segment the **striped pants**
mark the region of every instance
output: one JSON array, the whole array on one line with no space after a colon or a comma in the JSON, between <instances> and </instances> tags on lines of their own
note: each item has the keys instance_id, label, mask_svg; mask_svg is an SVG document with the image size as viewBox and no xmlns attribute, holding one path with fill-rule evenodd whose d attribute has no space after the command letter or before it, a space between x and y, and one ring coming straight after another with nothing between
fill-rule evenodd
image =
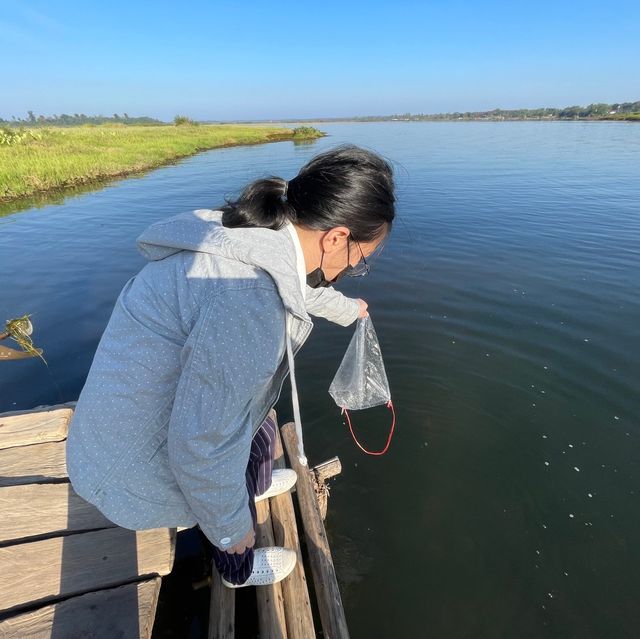
<instances>
[{"instance_id":1,"label":"striped pants","mask_svg":"<svg viewBox=\"0 0 640 639\"><path fill-rule=\"evenodd\" d=\"M254 435L252 442L249 460L245 474L248 494L248 502L252 517L253 525L255 531L257 520L255 497L265 492L271 485L276 436L275 429L277 424L268 416ZM219 548L212 544L213 561L221 575L229 582L235 584L244 583L249 577L253 569L254 549L249 547L241 554L235 553L231 554Z\"/></svg>"}]
</instances>

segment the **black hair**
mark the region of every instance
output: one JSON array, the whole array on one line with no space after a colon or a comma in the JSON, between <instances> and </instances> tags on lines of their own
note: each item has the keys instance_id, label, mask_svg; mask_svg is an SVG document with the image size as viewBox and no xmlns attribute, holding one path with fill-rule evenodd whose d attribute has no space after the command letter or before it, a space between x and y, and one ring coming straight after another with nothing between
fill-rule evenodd
<instances>
[{"instance_id":1,"label":"black hair","mask_svg":"<svg viewBox=\"0 0 640 639\"><path fill-rule=\"evenodd\" d=\"M225 200L226 204L217 209L223 211L222 222L225 227L263 227L275 230L281 229L287 220L313 230L328 230L337 226L346 226L351 232L351 237L356 241L368 242L376 240L391 230L391 225L395 216L393 170L387 161L375 153L352 144L344 144L318 154L302 167L297 176L286 182L282 177L271 176L248 183L237 200Z\"/></svg>"}]
</instances>

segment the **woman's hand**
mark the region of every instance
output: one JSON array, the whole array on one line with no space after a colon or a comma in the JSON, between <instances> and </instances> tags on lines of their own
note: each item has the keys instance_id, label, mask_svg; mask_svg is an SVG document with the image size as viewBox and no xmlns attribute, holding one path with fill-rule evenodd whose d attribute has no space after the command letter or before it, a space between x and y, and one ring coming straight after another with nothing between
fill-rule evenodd
<instances>
[{"instance_id":1,"label":"woman's hand","mask_svg":"<svg viewBox=\"0 0 640 639\"><path fill-rule=\"evenodd\" d=\"M360 306L359 318L362 318L368 316L368 312L367 310L368 306L367 302L359 298L357 300Z\"/></svg>"},{"instance_id":2,"label":"woman's hand","mask_svg":"<svg viewBox=\"0 0 640 639\"><path fill-rule=\"evenodd\" d=\"M255 532L253 526L241 541L233 547L226 549L226 552L230 554L235 554L233 553L242 554L245 550L245 549L253 547L255 543Z\"/></svg>"}]
</instances>

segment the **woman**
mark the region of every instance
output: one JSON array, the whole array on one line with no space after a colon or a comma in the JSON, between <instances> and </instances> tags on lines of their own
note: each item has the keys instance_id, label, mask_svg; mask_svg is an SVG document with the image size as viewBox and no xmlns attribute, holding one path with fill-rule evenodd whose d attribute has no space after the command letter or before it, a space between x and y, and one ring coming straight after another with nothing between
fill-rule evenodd
<instances>
[{"instance_id":1,"label":"woman","mask_svg":"<svg viewBox=\"0 0 640 639\"><path fill-rule=\"evenodd\" d=\"M227 587L275 583L294 568L296 552L281 548L254 549L257 500L288 490L296 480L293 469L272 472L275 426L268 417L289 371L301 463L305 464L293 359L312 329L311 314L345 326L368 314L365 301L348 298L329 286L342 276L367 273L366 260L389 234L394 216L393 169L378 155L350 144L318 154L289 182L275 176L250 183L238 198L215 210L200 209L152 223L137 239L138 248L150 262L124 285L97 349L88 376L77 403L67 439L67 468L74 489L113 522L129 529L199 526L213 546L214 559Z\"/></svg>"}]
</instances>

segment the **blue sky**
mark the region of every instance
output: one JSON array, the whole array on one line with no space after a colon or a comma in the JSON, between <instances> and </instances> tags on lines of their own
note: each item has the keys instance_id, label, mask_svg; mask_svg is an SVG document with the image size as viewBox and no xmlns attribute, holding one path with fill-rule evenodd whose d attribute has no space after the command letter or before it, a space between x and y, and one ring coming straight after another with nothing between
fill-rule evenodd
<instances>
[{"instance_id":1,"label":"blue sky","mask_svg":"<svg viewBox=\"0 0 640 639\"><path fill-rule=\"evenodd\" d=\"M0 1L0 54L3 82L0 117L26 117L27 110L46 115L64 113L148 115L169 121L177 112L198 119L230 120L235 119L304 118L549 106L640 100L640 2L551 2L540 0L519 3L487 0L480 2L378 2L374 1L270 2L247 1L137 2Z\"/></svg>"}]
</instances>

